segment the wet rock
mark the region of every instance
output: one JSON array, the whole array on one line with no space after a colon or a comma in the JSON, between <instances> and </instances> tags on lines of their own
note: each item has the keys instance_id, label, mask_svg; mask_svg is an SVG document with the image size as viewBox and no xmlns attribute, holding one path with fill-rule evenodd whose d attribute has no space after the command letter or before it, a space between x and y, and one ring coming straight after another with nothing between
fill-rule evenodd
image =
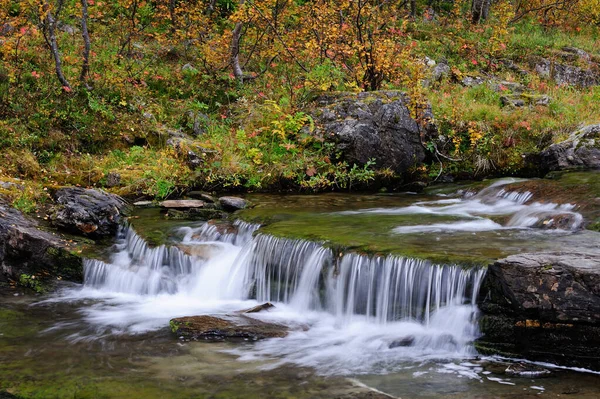
<instances>
[{"instance_id":1,"label":"wet rock","mask_svg":"<svg viewBox=\"0 0 600 399\"><path fill-rule=\"evenodd\" d=\"M263 311L268 310L275 307L276 306L269 302L266 302L266 303L252 307L252 308L240 311L240 313L247 313L245 314L253 313L257 313Z\"/></svg>"},{"instance_id":2,"label":"wet rock","mask_svg":"<svg viewBox=\"0 0 600 399\"><path fill-rule=\"evenodd\" d=\"M288 333L288 328L282 325L260 321L243 315L236 315L234 316L215 317L211 316L197 316L177 318L170 321L171 330L179 337L188 340L215 340L219 341L229 339L239 339L258 340L268 338L285 337Z\"/></svg>"},{"instance_id":3,"label":"wet rock","mask_svg":"<svg viewBox=\"0 0 600 399\"><path fill-rule=\"evenodd\" d=\"M167 200L159 203L160 207L172 209L182 209L201 208L205 208L205 202L200 200Z\"/></svg>"},{"instance_id":4,"label":"wet rock","mask_svg":"<svg viewBox=\"0 0 600 399\"><path fill-rule=\"evenodd\" d=\"M536 228L552 230L560 229L562 230L573 231L578 229L583 228L583 222L582 218L579 214L573 213L564 213L562 214L556 214L549 217L543 218L536 223L533 227Z\"/></svg>"},{"instance_id":5,"label":"wet rock","mask_svg":"<svg viewBox=\"0 0 600 399\"><path fill-rule=\"evenodd\" d=\"M391 349L399 347L406 347L411 346L414 344L415 338L414 336L408 336L394 341L390 343L389 348Z\"/></svg>"},{"instance_id":6,"label":"wet rock","mask_svg":"<svg viewBox=\"0 0 600 399\"><path fill-rule=\"evenodd\" d=\"M214 244L178 244L177 248L187 255L201 258L202 259L207 260L219 253L222 249L218 246Z\"/></svg>"},{"instance_id":7,"label":"wet rock","mask_svg":"<svg viewBox=\"0 0 600 399\"><path fill-rule=\"evenodd\" d=\"M536 378L549 377L552 373L547 369L533 364L521 363L516 363L510 365L506 368L505 373L512 376L524 378Z\"/></svg>"},{"instance_id":8,"label":"wet rock","mask_svg":"<svg viewBox=\"0 0 600 399\"><path fill-rule=\"evenodd\" d=\"M93 237L101 237L114 236L123 217L127 212L127 204L125 200L118 196L98 190L75 187L61 188L54 195L56 204L51 211L51 219L53 226L72 233Z\"/></svg>"},{"instance_id":9,"label":"wet rock","mask_svg":"<svg viewBox=\"0 0 600 399\"><path fill-rule=\"evenodd\" d=\"M546 253L514 255L490 265L481 291L479 304L481 311L480 328L484 336L477 342L481 353L493 352L514 356L526 356L533 359L585 367L600 367L600 251L587 253Z\"/></svg>"},{"instance_id":10,"label":"wet rock","mask_svg":"<svg viewBox=\"0 0 600 399\"><path fill-rule=\"evenodd\" d=\"M319 126L315 134L324 136L325 140L333 142L342 159L352 165L365 166L370 160L375 160L375 166L380 169L389 168L400 175L424 160L425 154L421 141L420 131L416 121L411 116L407 106L408 100L402 92L383 92L361 93L357 95L333 95L320 97L316 102L326 106L315 111L314 114Z\"/></svg>"},{"instance_id":11,"label":"wet rock","mask_svg":"<svg viewBox=\"0 0 600 399\"><path fill-rule=\"evenodd\" d=\"M577 168L594 169L600 169L600 124L587 126L575 132L566 140L560 143L552 145L542 152L540 155L541 170L545 173L553 171Z\"/></svg>"},{"instance_id":12,"label":"wet rock","mask_svg":"<svg viewBox=\"0 0 600 399\"><path fill-rule=\"evenodd\" d=\"M58 277L70 280L81 281L83 272L81 258L76 254L72 252L67 241L56 235L39 229L38 223L0 200L0 274L18 282L23 274L41 279L41 284L45 284L51 281L55 281Z\"/></svg>"},{"instance_id":13,"label":"wet rock","mask_svg":"<svg viewBox=\"0 0 600 399\"><path fill-rule=\"evenodd\" d=\"M219 197L219 203L224 210L229 212L233 212L235 211L244 209L248 207L248 202L242 198L229 196Z\"/></svg>"},{"instance_id":14,"label":"wet rock","mask_svg":"<svg viewBox=\"0 0 600 399\"><path fill-rule=\"evenodd\" d=\"M167 218L175 220L199 220L206 221L216 219L222 219L227 217L227 213L217 209L195 208L189 209L169 209L166 216Z\"/></svg>"},{"instance_id":15,"label":"wet rock","mask_svg":"<svg viewBox=\"0 0 600 399\"><path fill-rule=\"evenodd\" d=\"M138 201L132 204L136 207L143 208L148 208L153 207L155 203L152 201Z\"/></svg>"}]
</instances>

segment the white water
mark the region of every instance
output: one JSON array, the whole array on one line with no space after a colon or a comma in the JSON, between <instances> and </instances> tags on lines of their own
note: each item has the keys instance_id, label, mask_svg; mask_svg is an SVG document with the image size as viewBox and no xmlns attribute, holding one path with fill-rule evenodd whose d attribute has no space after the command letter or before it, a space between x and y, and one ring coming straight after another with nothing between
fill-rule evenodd
<instances>
[{"instance_id":1,"label":"white water","mask_svg":"<svg viewBox=\"0 0 600 399\"><path fill-rule=\"evenodd\" d=\"M202 314L225 314L268 301L276 303L275 310L252 316L288 325L293 330L287 338L266 340L249 347L240 347L237 353L242 360L276 358L275 364L290 362L314 367L324 374L349 374L393 371L408 361L463 358L474 355L471 343L477 336L475 300L484 274L484 269L465 269L451 265L434 265L424 261L391 256L373 257L351 253L338 254L316 243L251 234L259 227L238 222L231 231L225 232L207 224L197 228L185 228L180 231L182 238L178 246L150 248L132 229L122 230L110 262L87 260L85 266L85 284L82 290L68 292L67 299L94 298L94 304L84 308L85 318L102 332L138 333L166 327L172 317Z\"/></svg>"},{"instance_id":2,"label":"white water","mask_svg":"<svg viewBox=\"0 0 600 399\"><path fill-rule=\"evenodd\" d=\"M339 212L347 215L367 213L385 215L430 215L449 218L459 218L459 221L445 221L429 224L400 226L394 229L393 233L402 234L442 232L478 232L502 230L536 228L553 229L561 231L573 231L581 228L583 221L582 215L574 211L576 205L568 204L544 203L531 201L533 196L529 191L519 192L506 191L505 186L518 180L514 179L501 179L476 194L466 193L463 198L451 199L443 199L435 201L418 202L410 206L397 208L378 208Z\"/></svg>"}]
</instances>

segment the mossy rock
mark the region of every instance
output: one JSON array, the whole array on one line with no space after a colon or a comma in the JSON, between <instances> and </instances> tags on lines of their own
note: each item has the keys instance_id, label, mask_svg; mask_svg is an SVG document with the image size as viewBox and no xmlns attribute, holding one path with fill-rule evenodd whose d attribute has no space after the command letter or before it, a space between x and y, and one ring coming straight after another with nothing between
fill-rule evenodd
<instances>
[{"instance_id":1,"label":"mossy rock","mask_svg":"<svg viewBox=\"0 0 600 399\"><path fill-rule=\"evenodd\" d=\"M184 317L173 319L169 322L171 331L179 337L188 340L206 340L219 341L229 339L248 339L253 341L268 338L278 338L285 337L288 333L287 327L279 324L263 322L243 315L236 315L234 316L224 316L227 318L220 318L212 316L200 316Z\"/></svg>"}]
</instances>

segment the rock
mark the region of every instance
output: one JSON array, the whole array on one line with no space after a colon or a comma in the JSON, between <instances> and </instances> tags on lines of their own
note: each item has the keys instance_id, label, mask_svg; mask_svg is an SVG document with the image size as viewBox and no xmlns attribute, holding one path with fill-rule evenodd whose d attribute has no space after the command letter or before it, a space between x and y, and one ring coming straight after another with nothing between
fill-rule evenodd
<instances>
[{"instance_id":1,"label":"rock","mask_svg":"<svg viewBox=\"0 0 600 399\"><path fill-rule=\"evenodd\" d=\"M257 313L266 310L268 310L275 307L272 303L268 302L265 303L260 305L258 305L252 308L240 311L239 313L244 313L248 314L253 313Z\"/></svg>"},{"instance_id":2,"label":"rock","mask_svg":"<svg viewBox=\"0 0 600 399\"><path fill-rule=\"evenodd\" d=\"M206 128L209 118L205 113L197 112L190 110L185 113L184 120L184 125L186 125L192 135L196 137L202 135L206 132Z\"/></svg>"},{"instance_id":3,"label":"rock","mask_svg":"<svg viewBox=\"0 0 600 399\"><path fill-rule=\"evenodd\" d=\"M199 220L206 221L216 219L223 219L227 217L227 213L217 209L190 208L192 209L181 210L175 209L169 209L166 216L167 218L177 220Z\"/></svg>"},{"instance_id":4,"label":"rock","mask_svg":"<svg viewBox=\"0 0 600 399\"><path fill-rule=\"evenodd\" d=\"M192 170L195 170L204 164L204 159L195 152L194 151L188 150L187 155L187 163L188 167Z\"/></svg>"},{"instance_id":5,"label":"rock","mask_svg":"<svg viewBox=\"0 0 600 399\"><path fill-rule=\"evenodd\" d=\"M36 221L25 216L19 211L0 201L0 280L4 276L16 281L20 280L22 275L33 276L41 281L39 288L43 288L47 284L59 278L75 281L81 281L83 277L83 270L82 259L69 248L69 243L60 237L45 231L40 230Z\"/></svg>"},{"instance_id":6,"label":"rock","mask_svg":"<svg viewBox=\"0 0 600 399\"><path fill-rule=\"evenodd\" d=\"M432 72L432 79L434 82L438 82L442 80L444 78L449 76L451 71L451 70L449 66L445 60L443 60L435 66Z\"/></svg>"},{"instance_id":7,"label":"rock","mask_svg":"<svg viewBox=\"0 0 600 399\"><path fill-rule=\"evenodd\" d=\"M561 49L562 51L566 53L575 55L579 58L589 62L590 60L591 62L591 57L588 53L583 50L574 47L566 46Z\"/></svg>"},{"instance_id":8,"label":"rock","mask_svg":"<svg viewBox=\"0 0 600 399\"><path fill-rule=\"evenodd\" d=\"M207 244L203 243L201 244L178 244L177 248L187 255L197 257L202 259L207 260L211 258L217 254L222 251L222 248L214 244Z\"/></svg>"},{"instance_id":9,"label":"rock","mask_svg":"<svg viewBox=\"0 0 600 399\"><path fill-rule=\"evenodd\" d=\"M149 208L154 206L154 202L152 201L138 201L132 204L136 207L143 208Z\"/></svg>"},{"instance_id":10,"label":"rock","mask_svg":"<svg viewBox=\"0 0 600 399\"><path fill-rule=\"evenodd\" d=\"M121 177L119 173L113 172L109 172L106 177L106 187L115 187L120 185L121 181Z\"/></svg>"},{"instance_id":11,"label":"rock","mask_svg":"<svg viewBox=\"0 0 600 399\"><path fill-rule=\"evenodd\" d=\"M178 209L205 208L205 202L200 200L167 200L159 203L160 207L167 208Z\"/></svg>"},{"instance_id":12,"label":"rock","mask_svg":"<svg viewBox=\"0 0 600 399\"><path fill-rule=\"evenodd\" d=\"M522 107L525 106L525 102L523 99L506 96L501 96L500 99L502 106L518 107Z\"/></svg>"},{"instance_id":13,"label":"rock","mask_svg":"<svg viewBox=\"0 0 600 399\"><path fill-rule=\"evenodd\" d=\"M500 97L500 99L502 106L517 107L522 107L527 105L531 106L538 105L546 106L550 104L551 100L548 96L544 95L540 95L528 94L520 93L522 94L513 94L507 95Z\"/></svg>"},{"instance_id":14,"label":"rock","mask_svg":"<svg viewBox=\"0 0 600 399\"><path fill-rule=\"evenodd\" d=\"M477 348L483 353L502 353L539 360L584 367L600 368L600 250L585 253L543 253L514 255L490 265L480 294L479 306L482 313L479 326L484 336L477 341Z\"/></svg>"},{"instance_id":15,"label":"rock","mask_svg":"<svg viewBox=\"0 0 600 399\"><path fill-rule=\"evenodd\" d=\"M219 202L221 206L225 211L232 212L239 210L244 209L248 206L248 202L242 198L229 196L219 197Z\"/></svg>"},{"instance_id":16,"label":"rock","mask_svg":"<svg viewBox=\"0 0 600 399\"><path fill-rule=\"evenodd\" d=\"M541 76L549 79L553 79L558 85L571 85L586 88L600 84L600 75L597 71L598 65L590 66L590 69L583 69L579 67L555 62L545 59L540 59L534 62L534 70Z\"/></svg>"},{"instance_id":17,"label":"rock","mask_svg":"<svg viewBox=\"0 0 600 399\"><path fill-rule=\"evenodd\" d=\"M502 92L509 91L513 93L518 94L525 92L527 88L521 84L516 82L501 81L497 82L491 83L491 87L494 91L498 92Z\"/></svg>"},{"instance_id":18,"label":"rock","mask_svg":"<svg viewBox=\"0 0 600 399\"><path fill-rule=\"evenodd\" d=\"M408 336L394 341L389 345L389 349L391 349L399 347L406 347L411 346L414 344L415 338L414 336Z\"/></svg>"},{"instance_id":19,"label":"rock","mask_svg":"<svg viewBox=\"0 0 600 399\"><path fill-rule=\"evenodd\" d=\"M71 25L62 23L59 23L59 30L60 30L72 36L79 33L79 29Z\"/></svg>"},{"instance_id":20,"label":"rock","mask_svg":"<svg viewBox=\"0 0 600 399\"><path fill-rule=\"evenodd\" d=\"M181 67L181 71L183 72L192 73L197 73L198 71L194 66L189 63L187 63Z\"/></svg>"},{"instance_id":21,"label":"rock","mask_svg":"<svg viewBox=\"0 0 600 399\"><path fill-rule=\"evenodd\" d=\"M123 215L127 213L127 204L125 200L118 196L94 189L87 189L76 187L60 188L54 195L56 204L51 211L51 223L56 227L72 233L93 237L105 237L115 235L122 220Z\"/></svg>"},{"instance_id":22,"label":"rock","mask_svg":"<svg viewBox=\"0 0 600 399\"><path fill-rule=\"evenodd\" d=\"M9 181L0 181L0 188L7 190L21 190L21 191L25 189L25 187L24 185Z\"/></svg>"},{"instance_id":23,"label":"rock","mask_svg":"<svg viewBox=\"0 0 600 399\"><path fill-rule=\"evenodd\" d=\"M510 365L506 368L505 373L512 376L524 378L539 378L548 377L552 374L548 369L532 364L520 363L516 363Z\"/></svg>"},{"instance_id":24,"label":"rock","mask_svg":"<svg viewBox=\"0 0 600 399\"><path fill-rule=\"evenodd\" d=\"M560 230L572 231L577 230L583 228L583 218L579 214L575 213L563 213L559 214L555 214L541 219L534 225L531 227L550 230L562 229Z\"/></svg>"},{"instance_id":25,"label":"rock","mask_svg":"<svg viewBox=\"0 0 600 399\"><path fill-rule=\"evenodd\" d=\"M390 91L392 92L377 92L361 93L357 95L340 95L322 96L316 101L327 106L314 112L314 116L320 127L315 133L323 136L326 140L334 143L337 151L348 164L362 166L374 159L376 168L383 169L388 168L399 174L404 173L425 159L425 153L421 141L420 131L416 121L411 116L407 106L408 100L403 93ZM331 117L333 112L335 119Z\"/></svg>"},{"instance_id":26,"label":"rock","mask_svg":"<svg viewBox=\"0 0 600 399\"><path fill-rule=\"evenodd\" d=\"M188 196L195 199L199 199L204 201L208 203L216 203L217 201L214 197L207 193L199 191L192 191L186 194Z\"/></svg>"},{"instance_id":27,"label":"rock","mask_svg":"<svg viewBox=\"0 0 600 399\"><path fill-rule=\"evenodd\" d=\"M155 115L149 112L144 112L143 115L144 119L151 121L156 121Z\"/></svg>"},{"instance_id":28,"label":"rock","mask_svg":"<svg viewBox=\"0 0 600 399\"><path fill-rule=\"evenodd\" d=\"M600 169L600 124L587 126L575 132L566 140L560 143L552 145L540 153L540 168L545 173L553 171L577 168L596 169Z\"/></svg>"},{"instance_id":29,"label":"rock","mask_svg":"<svg viewBox=\"0 0 600 399\"><path fill-rule=\"evenodd\" d=\"M0 37L5 37L10 35L15 32L15 30L14 26L8 23L5 23L0 26Z\"/></svg>"},{"instance_id":30,"label":"rock","mask_svg":"<svg viewBox=\"0 0 600 399\"><path fill-rule=\"evenodd\" d=\"M243 339L254 340L252 341L268 338L278 338L285 337L288 333L288 328L282 325L260 321L247 316L240 315L219 317L208 316L197 316L177 318L170 321L171 329L178 337L189 340L197 340L201 339L208 340Z\"/></svg>"},{"instance_id":31,"label":"rock","mask_svg":"<svg viewBox=\"0 0 600 399\"><path fill-rule=\"evenodd\" d=\"M469 76L467 76L463 78L461 82L463 86L470 87L475 87L481 85L485 83L485 81L482 77L474 76L475 77Z\"/></svg>"}]
</instances>

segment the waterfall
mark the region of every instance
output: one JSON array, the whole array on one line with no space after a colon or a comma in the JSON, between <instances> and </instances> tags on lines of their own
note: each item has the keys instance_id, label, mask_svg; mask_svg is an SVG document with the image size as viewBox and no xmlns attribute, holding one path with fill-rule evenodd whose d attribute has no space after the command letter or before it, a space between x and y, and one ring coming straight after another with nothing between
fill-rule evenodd
<instances>
[{"instance_id":1,"label":"waterfall","mask_svg":"<svg viewBox=\"0 0 600 399\"><path fill-rule=\"evenodd\" d=\"M207 223L198 228L186 228L181 231L183 237L180 244L152 248L130 227L122 228L110 263L90 259L85 262L85 285L99 290L140 295L181 294L208 300L248 299L283 303L298 311L324 311L348 322L356 316L365 317L370 322L382 324L399 320L413 320L428 325L433 314L446 307L474 304L485 270L481 268L465 269L455 265L436 265L426 261L395 256L371 256L352 253L338 254L318 243L304 240L293 240L261 234L251 237L259 226L236 222L232 231L217 231L218 227Z\"/></svg>"}]
</instances>

